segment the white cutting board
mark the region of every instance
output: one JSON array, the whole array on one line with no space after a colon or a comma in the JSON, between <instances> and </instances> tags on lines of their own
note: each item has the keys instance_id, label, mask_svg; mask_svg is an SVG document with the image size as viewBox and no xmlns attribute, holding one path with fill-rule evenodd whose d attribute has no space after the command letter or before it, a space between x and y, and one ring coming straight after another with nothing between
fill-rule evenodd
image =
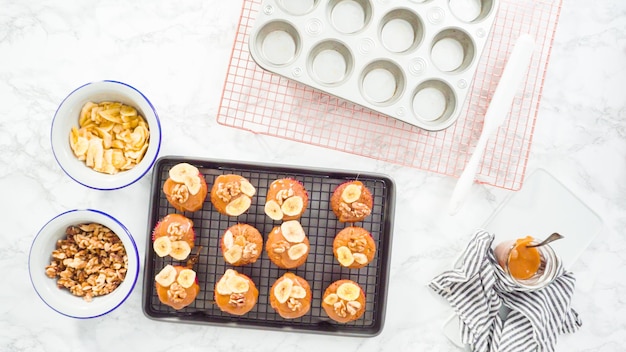
<instances>
[{"instance_id":1,"label":"white cutting board","mask_svg":"<svg viewBox=\"0 0 626 352\"><path fill-rule=\"evenodd\" d=\"M505 240L514 239L528 235L538 238L543 238L556 231L566 237L550 244L562 260L566 269L572 265L600 232L603 226L601 218L553 176L543 169L538 169L529 175L521 190L512 194L506 199L502 203L487 220L483 226L485 230L495 235L494 245ZM461 348L470 349L461 343L459 331L459 322L456 315L452 315L445 323L443 329L446 336L455 344Z\"/></svg>"}]
</instances>

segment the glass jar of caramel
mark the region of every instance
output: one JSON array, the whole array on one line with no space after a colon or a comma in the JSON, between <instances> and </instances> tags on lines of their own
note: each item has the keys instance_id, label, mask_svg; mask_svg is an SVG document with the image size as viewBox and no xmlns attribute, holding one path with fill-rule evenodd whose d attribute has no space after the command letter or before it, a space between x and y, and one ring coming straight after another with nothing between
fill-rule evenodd
<instances>
[{"instance_id":1,"label":"glass jar of caramel","mask_svg":"<svg viewBox=\"0 0 626 352\"><path fill-rule=\"evenodd\" d=\"M561 265L559 257L556 255L552 247L547 244L537 247L526 247L537 244L542 241L527 235L526 237L515 240L505 241L497 245L494 251L495 258L506 274L514 284L526 290L535 290L544 287L552 282L558 274Z\"/></svg>"}]
</instances>

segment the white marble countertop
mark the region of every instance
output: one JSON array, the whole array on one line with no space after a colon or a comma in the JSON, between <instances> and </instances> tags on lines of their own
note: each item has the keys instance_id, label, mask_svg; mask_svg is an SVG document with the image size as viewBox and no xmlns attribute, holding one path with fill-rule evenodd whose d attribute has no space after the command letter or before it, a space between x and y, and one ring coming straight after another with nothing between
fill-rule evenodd
<instances>
[{"instance_id":1,"label":"white marble countertop","mask_svg":"<svg viewBox=\"0 0 626 352\"><path fill-rule=\"evenodd\" d=\"M458 351L440 329L451 312L450 307L426 287L427 282L449 266L462 249L470 232L484 221L511 191L475 184L463 209L453 218L445 210L456 180L445 176L218 125L216 119L225 74L240 13L241 1L97 1L64 2L0 0L0 184L5 201L0 204L4 229L0 233L0 262L6 276L0 298L0 348L4 351L122 351L126 350L303 351L339 350L344 351ZM142 285L141 279L129 299L117 310L101 318L82 320L67 318L52 311L36 295L27 276L27 258L32 239L43 224L58 213L69 209L90 207L109 212L125 223L136 239L143 262L150 189L150 176L120 191L104 192L87 189L69 179L53 160L49 139L50 122L59 103L71 90L84 83L104 79L113 79L131 83L151 99L161 118L163 133L162 155L180 155L304 166L333 167L339 160L342 168L390 174L402 189L397 196L388 303L384 331L374 338L356 338L158 322L147 318L141 309ZM626 2L610 0L564 0L555 38L527 170L542 168L550 172L603 218L604 229L572 267L577 283L573 304L584 324L578 333L560 336L557 351L619 351L626 345L626 284L622 270L626 265L626 95L623 85L626 80Z\"/></svg>"}]
</instances>

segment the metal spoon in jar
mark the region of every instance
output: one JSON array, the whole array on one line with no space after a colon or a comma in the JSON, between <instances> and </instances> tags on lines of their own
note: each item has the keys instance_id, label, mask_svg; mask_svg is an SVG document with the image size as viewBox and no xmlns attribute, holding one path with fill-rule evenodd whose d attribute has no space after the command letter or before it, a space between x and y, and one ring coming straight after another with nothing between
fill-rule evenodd
<instances>
[{"instance_id":1,"label":"metal spoon in jar","mask_svg":"<svg viewBox=\"0 0 626 352\"><path fill-rule=\"evenodd\" d=\"M528 245L525 247L530 248L542 246L549 243L559 239L564 238L564 236L560 234L555 232L556 233L553 233L547 238L541 242L537 244L532 245Z\"/></svg>"}]
</instances>

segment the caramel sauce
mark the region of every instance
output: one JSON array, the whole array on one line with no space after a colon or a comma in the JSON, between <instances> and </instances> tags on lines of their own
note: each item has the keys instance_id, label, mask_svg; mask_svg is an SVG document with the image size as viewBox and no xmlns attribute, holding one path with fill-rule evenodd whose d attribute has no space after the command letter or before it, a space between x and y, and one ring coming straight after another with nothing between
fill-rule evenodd
<instances>
[{"instance_id":1,"label":"caramel sauce","mask_svg":"<svg viewBox=\"0 0 626 352\"><path fill-rule=\"evenodd\" d=\"M539 252L536 248L531 248L525 247L533 241L533 237L527 236L527 237L516 240L514 248L510 251L508 262L508 268L510 273L514 278L522 280L530 278L537 273L541 263L541 258Z\"/></svg>"}]
</instances>

